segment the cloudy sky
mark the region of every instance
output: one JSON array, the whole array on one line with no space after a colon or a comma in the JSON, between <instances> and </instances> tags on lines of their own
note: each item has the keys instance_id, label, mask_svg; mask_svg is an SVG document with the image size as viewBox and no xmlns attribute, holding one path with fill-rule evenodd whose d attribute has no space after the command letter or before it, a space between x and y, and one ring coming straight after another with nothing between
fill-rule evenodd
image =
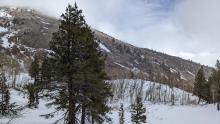
<instances>
[{"instance_id":1,"label":"cloudy sky","mask_svg":"<svg viewBox=\"0 0 220 124\"><path fill-rule=\"evenodd\" d=\"M107 0L36 0L0 0L0 5L26 6L40 11L54 17L59 18L59 16L64 10L68 3L72 3L77 2L79 6L83 11L88 24L95 28L113 36L119 39L130 43L136 46L148 48L163 52L195 61L207 65L214 66L216 59L220 58L220 7L220 0Z\"/></svg>"}]
</instances>

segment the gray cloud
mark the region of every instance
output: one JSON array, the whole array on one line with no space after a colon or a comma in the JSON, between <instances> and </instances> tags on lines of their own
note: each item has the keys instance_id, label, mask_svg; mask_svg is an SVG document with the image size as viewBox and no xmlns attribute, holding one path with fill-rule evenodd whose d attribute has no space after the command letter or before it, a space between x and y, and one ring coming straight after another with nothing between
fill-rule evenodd
<instances>
[{"instance_id":1,"label":"gray cloud","mask_svg":"<svg viewBox=\"0 0 220 124\"><path fill-rule=\"evenodd\" d=\"M60 14L64 11L66 6L67 6L68 3L73 3L73 1L71 0L0 0L0 5L7 6L12 6L27 7L35 9L43 13L50 15L50 16L59 17Z\"/></svg>"},{"instance_id":2,"label":"gray cloud","mask_svg":"<svg viewBox=\"0 0 220 124\"><path fill-rule=\"evenodd\" d=\"M193 60L204 64L213 66L216 59L220 57L220 51L218 53L220 36L217 32L220 32L220 15L218 15L220 2L219 0L111 0L107 1L103 0L76 0L80 8L82 8L87 21L91 26L108 34L137 46L150 48L170 54ZM70 0L0 0L0 5L27 6L36 9L47 14L58 18L60 14L64 11L68 3L73 3L76 1Z\"/></svg>"},{"instance_id":3,"label":"gray cloud","mask_svg":"<svg viewBox=\"0 0 220 124\"><path fill-rule=\"evenodd\" d=\"M184 44L188 44L187 51L196 54L192 58L192 59L200 62L205 64L214 65L216 60L220 57L220 51L219 53L220 44L219 39L220 41L220 34L219 36L220 28L220 16L218 13L220 10L220 1L218 0L184 0L186 1L182 2L176 6L175 12L175 16L174 16L178 24L180 25L186 36L189 36L189 40L185 40Z\"/></svg>"}]
</instances>

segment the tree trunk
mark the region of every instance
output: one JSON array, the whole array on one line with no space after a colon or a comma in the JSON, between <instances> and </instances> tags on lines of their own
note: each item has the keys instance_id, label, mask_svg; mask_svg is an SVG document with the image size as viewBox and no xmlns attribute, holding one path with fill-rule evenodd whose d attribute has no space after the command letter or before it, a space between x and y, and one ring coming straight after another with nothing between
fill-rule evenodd
<instances>
[{"instance_id":1,"label":"tree trunk","mask_svg":"<svg viewBox=\"0 0 220 124\"><path fill-rule=\"evenodd\" d=\"M188 92L187 100L187 104L189 104L190 103L189 94Z\"/></svg>"},{"instance_id":2,"label":"tree trunk","mask_svg":"<svg viewBox=\"0 0 220 124\"><path fill-rule=\"evenodd\" d=\"M76 120L75 119L75 103L71 101L68 102L70 102L69 105L69 113L68 120L68 124L75 124Z\"/></svg>"},{"instance_id":3,"label":"tree trunk","mask_svg":"<svg viewBox=\"0 0 220 124\"><path fill-rule=\"evenodd\" d=\"M76 118L75 114L76 116L75 103L74 98L73 87L71 83L71 80L68 84L69 99L69 105L68 112L69 110L68 120L68 124L76 124Z\"/></svg>"},{"instance_id":4,"label":"tree trunk","mask_svg":"<svg viewBox=\"0 0 220 124\"><path fill-rule=\"evenodd\" d=\"M81 115L82 113L81 120L81 124L85 124L85 120L86 112L85 114L86 109L84 104L83 102L82 109L82 111Z\"/></svg>"},{"instance_id":5,"label":"tree trunk","mask_svg":"<svg viewBox=\"0 0 220 124\"><path fill-rule=\"evenodd\" d=\"M83 74L85 76L84 79L85 77L84 81L84 85L82 86L83 90L82 91L83 96L82 101L83 99L82 104L82 110L81 115L82 113L81 118L81 124L85 124L86 112L86 98L84 97L87 97L86 94L87 91L83 88L86 88L85 86L87 85L85 85L87 82L87 75L84 71Z\"/></svg>"},{"instance_id":6,"label":"tree trunk","mask_svg":"<svg viewBox=\"0 0 220 124\"><path fill-rule=\"evenodd\" d=\"M94 117L92 115L92 124L94 124Z\"/></svg>"},{"instance_id":7,"label":"tree trunk","mask_svg":"<svg viewBox=\"0 0 220 124\"><path fill-rule=\"evenodd\" d=\"M14 71L13 76L14 74L13 79L13 88L15 88L16 78L16 73Z\"/></svg>"},{"instance_id":8,"label":"tree trunk","mask_svg":"<svg viewBox=\"0 0 220 124\"><path fill-rule=\"evenodd\" d=\"M13 81L13 88L15 88L16 78L16 74Z\"/></svg>"},{"instance_id":9,"label":"tree trunk","mask_svg":"<svg viewBox=\"0 0 220 124\"><path fill-rule=\"evenodd\" d=\"M172 86L171 97L172 106L173 105L175 105L174 93L173 88Z\"/></svg>"},{"instance_id":10,"label":"tree trunk","mask_svg":"<svg viewBox=\"0 0 220 124\"><path fill-rule=\"evenodd\" d=\"M200 100L200 96L197 104L199 104L201 99Z\"/></svg>"},{"instance_id":11,"label":"tree trunk","mask_svg":"<svg viewBox=\"0 0 220 124\"><path fill-rule=\"evenodd\" d=\"M217 109L219 112L220 108L220 103L218 101L217 105Z\"/></svg>"}]
</instances>

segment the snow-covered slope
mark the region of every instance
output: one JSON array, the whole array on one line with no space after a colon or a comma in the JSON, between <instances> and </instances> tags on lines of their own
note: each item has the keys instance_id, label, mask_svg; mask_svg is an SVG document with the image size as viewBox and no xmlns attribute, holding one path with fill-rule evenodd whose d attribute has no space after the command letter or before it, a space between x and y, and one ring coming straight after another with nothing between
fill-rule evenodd
<instances>
[{"instance_id":1,"label":"snow-covered slope","mask_svg":"<svg viewBox=\"0 0 220 124\"><path fill-rule=\"evenodd\" d=\"M149 124L207 124L219 124L220 120L219 115L220 117L220 112L217 111L215 105L207 105L203 104L199 105L195 105L198 98L190 93L184 91L177 88L173 88L173 90L168 86L153 82L140 80L129 80L127 79L123 80L118 80L110 81L112 84L114 96L110 103L113 109L112 114L108 114L112 119L112 124L119 124L119 110L120 104L124 104L125 116L125 124L131 124L130 104L134 102L136 94L141 91L144 105L146 107L147 113L146 111L147 121L145 121ZM172 96L171 98L172 92L174 95L174 101L175 105L171 105L172 101Z\"/></svg>"},{"instance_id":2,"label":"snow-covered slope","mask_svg":"<svg viewBox=\"0 0 220 124\"><path fill-rule=\"evenodd\" d=\"M173 99L174 104L180 105L189 104L195 104L198 98L192 95L192 94L182 90L174 87L172 88L167 85L164 85L162 84L149 81L146 81L138 79L133 80L131 79L119 79L121 80L116 80L108 81L112 84L112 88L114 96L112 101L110 102L114 103L114 101L118 102L118 100L120 100L124 102L128 102L133 103L135 99L138 94L141 94L144 101L149 101L153 103L158 103L171 104L171 103ZM173 98L172 96L173 94Z\"/></svg>"},{"instance_id":3,"label":"snow-covered slope","mask_svg":"<svg viewBox=\"0 0 220 124\"><path fill-rule=\"evenodd\" d=\"M176 105L172 106L170 100L170 94L172 90L167 86L152 82L140 80L130 80L126 79L124 80L119 80L109 81L112 85L114 96L113 98L109 100L109 104L112 108L112 112L107 115L112 119L111 124L118 124L118 113L120 104L123 103L125 111L125 124L131 124L130 113L130 106L134 99L137 92L141 91L143 96L144 103L144 107L146 107L147 123L150 124L177 124L175 123L182 124L208 124L206 123L215 124L219 124L220 120L219 115L220 117L220 112L216 111L215 105L197 105L192 102L198 99L191 94L176 88L173 89L175 97L175 104ZM49 124L54 122L62 116L62 112L61 112L51 119L46 119L39 116L43 114L47 114L55 110L52 108L48 108L45 106L48 101L45 99L40 99L40 103L37 108L30 109L28 108L24 109L19 117L11 119L10 123L13 124ZM15 102L22 106L26 106L28 103L27 99L27 95L11 89L11 102ZM0 124L6 124L10 119L8 118L0 118ZM159 100L159 93L162 97L166 96L167 101ZM185 99L184 93L187 96L189 96L189 99ZM154 97L154 100L149 97Z\"/></svg>"},{"instance_id":4,"label":"snow-covered slope","mask_svg":"<svg viewBox=\"0 0 220 124\"><path fill-rule=\"evenodd\" d=\"M0 12L0 17L8 18L12 18L13 17L9 14L3 9L1 9Z\"/></svg>"},{"instance_id":5,"label":"snow-covered slope","mask_svg":"<svg viewBox=\"0 0 220 124\"><path fill-rule=\"evenodd\" d=\"M18 117L14 118L0 118L0 124L7 124L9 122L10 122L9 124L50 124L54 122L58 119L59 119L60 115L58 115L54 118L48 119L46 119L40 116L40 115L45 114L47 114L54 111L54 109L52 108L48 108L45 106L47 102L46 100L41 100L43 99L39 100L39 104L38 108L32 108L34 109L27 108L22 111ZM28 100L27 95L24 94L18 91L11 89L10 94L11 92L11 102L16 102L16 104L21 106L24 107L28 104ZM60 113L61 115L63 114L61 113Z\"/></svg>"},{"instance_id":6,"label":"snow-covered slope","mask_svg":"<svg viewBox=\"0 0 220 124\"><path fill-rule=\"evenodd\" d=\"M0 33L3 33L8 31L6 28L2 27L0 27Z\"/></svg>"},{"instance_id":7,"label":"snow-covered slope","mask_svg":"<svg viewBox=\"0 0 220 124\"><path fill-rule=\"evenodd\" d=\"M219 124L220 120L219 115L220 117L220 112L217 111L215 106L213 105L206 105L202 106L200 105L196 106L194 105L176 106L172 106L161 104L155 104L145 103L144 106L146 107L147 111L146 116L147 114L147 124ZM130 112L130 107L126 106L125 109L125 123L128 124L132 124L131 122L130 115L131 117L129 110ZM113 123L111 124L119 124L118 117L118 111L116 110L114 110L111 116L113 119Z\"/></svg>"}]
</instances>

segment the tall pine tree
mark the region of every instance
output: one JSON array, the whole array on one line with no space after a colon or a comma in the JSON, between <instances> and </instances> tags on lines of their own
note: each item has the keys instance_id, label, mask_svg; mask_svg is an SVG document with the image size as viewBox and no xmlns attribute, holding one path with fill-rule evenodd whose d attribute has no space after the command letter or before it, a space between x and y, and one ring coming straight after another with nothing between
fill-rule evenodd
<instances>
[{"instance_id":1,"label":"tall pine tree","mask_svg":"<svg viewBox=\"0 0 220 124\"><path fill-rule=\"evenodd\" d=\"M217 70L220 70L220 61L218 59L216 62L216 66L215 64Z\"/></svg>"},{"instance_id":2,"label":"tall pine tree","mask_svg":"<svg viewBox=\"0 0 220 124\"><path fill-rule=\"evenodd\" d=\"M6 80L5 73L1 70L3 66L1 64L0 67L0 116L10 116L17 115L18 110L17 105L14 104L16 103L10 103L10 94L8 86L6 84Z\"/></svg>"},{"instance_id":3,"label":"tall pine tree","mask_svg":"<svg viewBox=\"0 0 220 124\"><path fill-rule=\"evenodd\" d=\"M194 94L198 96L199 97L198 104L200 103L201 97L202 99L204 95L203 94L204 92L203 87L204 89L204 85L206 82L205 76L204 72L203 67L202 65L198 72L195 78L194 89Z\"/></svg>"},{"instance_id":4,"label":"tall pine tree","mask_svg":"<svg viewBox=\"0 0 220 124\"><path fill-rule=\"evenodd\" d=\"M102 123L106 117L105 115L110 110L106 103L108 98L111 94L110 87L104 80L106 78L105 69L104 71L105 64L103 56L98 48L98 44L95 39L91 30L85 21L81 10L79 10L77 4L73 5L75 6L68 5L65 13L61 15L61 23L57 32L54 33L52 39L50 43L50 47L53 52L51 57L52 61L52 66L56 68L53 69L54 73L53 77L56 77L56 83L50 86L51 91L49 97L54 101L48 105L56 105L57 111L66 110L63 118L67 124L75 124L78 120L76 114L81 111L81 124L85 124L86 120L94 122ZM44 115L47 117L53 117L55 112ZM54 94L54 89L55 91L58 94Z\"/></svg>"},{"instance_id":5,"label":"tall pine tree","mask_svg":"<svg viewBox=\"0 0 220 124\"><path fill-rule=\"evenodd\" d=\"M29 74L33 79L34 77L35 83L39 81L39 75L40 71L39 62L38 58L35 56L34 55L34 59L32 63L31 64L29 71Z\"/></svg>"},{"instance_id":6,"label":"tall pine tree","mask_svg":"<svg viewBox=\"0 0 220 124\"><path fill-rule=\"evenodd\" d=\"M45 57L42 64L41 68L41 72L42 76L41 74L42 79L42 83L45 87L46 89L48 86L48 85L52 80L53 69L52 65L50 61L52 60L50 59L46 57Z\"/></svg>"},{"instance_id":7,"label":"tall pine tree","mask_svg":"<svg viewBox=\"0 0 220 124\"><path fill-rule=\"evenodd\" d=\"M32 62L30 67L29 70L29 74L34 80L34 84L28 84L24 86L24 89L26 89L28 94L28 106L29 108L36 107L39 103L39 93L42 88L42 71L40 65L40 60L35 54L34 58L33 62Z\"/></svg>"},{"instance_id":8,"label":"tall pine tree","mask_svg":"<svg viewBox=\"0 0 220 124\"><path fill-rule=\"evenodd\" d=\"M216 65L216 69L213 69L213 71L210 77L209 78L208 83L209 81L210 89L210 93L212 100L213 103L217 103L217 110L220 110L220 63L217 59Z\"/></svg>"},{"instance_id":9,"label":"tall pine tree","mask_svg":"<svg viewBox=\"0 0 220 124\"><path fill-rule=\"evenodd\" d=\"M27 91L28 97L28 107L30 108L35 107L36 109L39 103L39 93L41 89L41 84L40 83L36 83L34 84L29 84L24 87L24 89L28 90Z\"/></svg>"}]
</instances>

